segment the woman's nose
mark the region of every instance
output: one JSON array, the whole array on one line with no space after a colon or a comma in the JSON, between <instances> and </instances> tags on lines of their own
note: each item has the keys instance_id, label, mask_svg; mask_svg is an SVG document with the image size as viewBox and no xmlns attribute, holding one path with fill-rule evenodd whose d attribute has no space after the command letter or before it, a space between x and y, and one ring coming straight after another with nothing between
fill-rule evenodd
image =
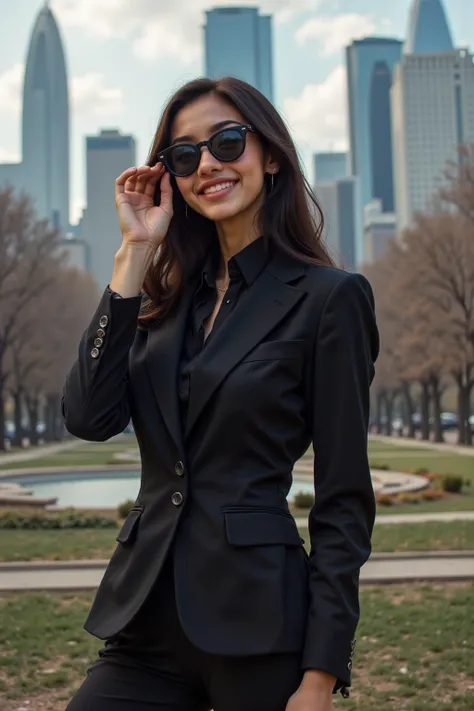
<instances>
[{"instance_id":1,"label":"woman's nose","mask_svg":"<svg viewBox=\"0 0 474 711\"><path fill-rule=\"evenodd\" d=\"M204 175L210 172L213 172L222 168L221 164L212 154L206 146L201 147L201 157L200 162L198 168L198 175Z\"/></svg>"}]
</instances>

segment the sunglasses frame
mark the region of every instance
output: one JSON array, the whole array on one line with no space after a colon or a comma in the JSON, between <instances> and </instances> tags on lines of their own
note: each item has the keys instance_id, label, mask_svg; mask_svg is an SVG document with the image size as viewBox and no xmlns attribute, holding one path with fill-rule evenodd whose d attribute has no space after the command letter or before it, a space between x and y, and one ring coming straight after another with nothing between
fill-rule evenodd
<instances>
[{"instance_id":1,"label":"sunglasses frame","mask_svg":"<svg viewBox=\"0 0 474 711\"><path fill-rule=\"evenodd\" d=\"M201 158L201 148L205 145L214 157L221 162L233 162L242 156L246 148L246 134L249 132L256 133L255 129L250 124L236 124L223 127L217 131L208 139L195 144L191 143L176 143L165 149L158 154L157 161L162 162L170 173L176 177L187 177L192 174L198 169ZM221 133L229 130L236 130L241 134L242 140L242 151L234 158L227 160L221 158L214 153L211 147L212 141ZM191 147L197 156L198 160L196 167L191 171L185 174L177 173L169 166L167 159L169 153L178 146L184 146Z\"/></svg>"}]
</instances>

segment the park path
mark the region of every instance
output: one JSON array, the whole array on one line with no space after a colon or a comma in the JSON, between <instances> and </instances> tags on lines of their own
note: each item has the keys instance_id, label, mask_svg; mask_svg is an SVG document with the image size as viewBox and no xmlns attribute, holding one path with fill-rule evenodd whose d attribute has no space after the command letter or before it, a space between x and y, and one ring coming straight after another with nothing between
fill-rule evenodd
<instances>
[{"instance_id":1,"label":"park path","mask_svg":"<svg viewBox=\"0 0 474 711\"><path fill-rule=\"evenodd\" d=\"M378 435L371 434L369 438L375 442L380 442L396 446L431 449L435 451L454 453L459 455L474 456L474 446L470 447L465 445L452 444L447 442L443 443L439 443L428 441L403 437Z\"/></svg>"},{"instance_id":2,"label":"park path","mask_svg":"<svg viewBox=\"0 0 474 711\"><path fill-rule=\"evenodd\" d=\"M18 462L35 460L53 455L62 451L80 446L87 443L84 440L74 439L52 445L48 445L37 447L31 447L24 451L11 453L0 453L0 466Z\"/></svg>"},{"instance_id":3,"label":"park path","mask_svg":"<svg viewBox=\"0 0 474 711\"><path fill-rule=\"evenodd\" d=\"M401 553L390 554L384 553L373 554L367 563L362 567L360 579L362 584L378 584L410 582L422 580L443 582L469 580L474 579L474 551L460 551L458 552ZM103 577L107 561L64 561L66 562L0 563L0 592L15 591L52 591L73 592L81 590L95 590Z\"/></svg>"},{"instance_id":4,"label":"park path","mask_svg":"<svg viewBox=\"0 0 474 711\"><path fill-rule=\"evenodd\" d=\"M474 511L455 511L451 512L443 512L404 514L382 514L376 516L375 524L405 524L433 522L474 521ZM298 526L302 527L307 525L307 517L299 516L295 519Z\"/></svg>"}]
</instances>

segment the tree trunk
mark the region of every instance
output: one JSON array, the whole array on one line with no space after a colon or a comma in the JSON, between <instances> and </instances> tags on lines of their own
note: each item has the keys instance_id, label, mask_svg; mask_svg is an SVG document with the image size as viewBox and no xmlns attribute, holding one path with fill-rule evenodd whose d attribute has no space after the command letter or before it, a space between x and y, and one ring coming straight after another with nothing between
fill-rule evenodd
<instances>
[{"instance_id":1,"label":"tree trunk","mask_svg":"<svg viewBox=\"0 0 474 711\"><path fill-rule=\"evenodd\" d=\"M51 393L47 395L46 406L46 437L48 441L61 441L63 437L62 417L61 410L61 396L56 393Z\"/></svg>"},{"instance_id":2,"label":"tree trunk","mask_svg":"<svg viewBox=\"0 0 474 711\"><path fill-rule=\"evenodd\" d=\"M27 404L29 419L29 431L30 443L33 445L38 445L38 435L37 428L38 422L39 400L38 396L34 396L32 397L27 397Z\"/></svg>"},{"instance_id":3,"label":"tree trunk","mask_svg":"<svg viewBox=\"0 0 474 711\"><path fill-rule=\"evenodd\" d=\"M466 383L465 379L462 375L458 375L456 379L458 390L457 398L458 402L458 423L459 429L458 444L472 445L472 436L469 423L470 409L470 400L473 383L469 381Z\"/></svg>"},{"instance_id":4,"label":"tree trunk","mask_svg":"<svg viewBox=\"0 0 474 711\"><path fill-rule=\"evenodd\" d=\"M429 414L430 396L429 382L426 380L420 380L421 388L421 400L420 404L421 424L421 436L423 440L430 440Z\"/></svg>"},{"instance_id":5,"label":"tree trunk","mask_svg":"<svg viewBox=\"0 0 474 711\"><path fill-rule=\"evenodd\" d=\"M393 433L393 412L394 402L397 395L396 391L389 391L386 395L386 419L387 417L385 428L386 434L391 437Z\"/></svg>"},{"instance_id":6,"label":"tree trunk","mask_svg":"<svg viewBox=\"0 0 474 711\"><path fill-rule=\"evenodd\" d=\"M413 420L414 409L414 404L412 395L411 390L411 381L402 381L402 392L404 397L405 403L405 410L406 418L408 425L408 437L413 438L415 437L415 430Z\"/></svg>"},{"instance_id":7,"label":"tree trunk","mask_svg":"<svg viewBox=\"0 0 474 711\"><path fill-rule=\"evenodd\" d=\"M5 451L6 448L5 443L6 434L5 427L5 410L4 387L4 383L2 377L1 369L0 370L0 451ZM1 368L1 363L0 367Z\"/></svg>"},{"instance_id":8,"label":"tree trunk","mask_svg":"<svg viewBox=\"0 0 474 711\"><path fill-rule=\"evenodd\" d=\"M385 395L384 391L379 390L381 391L377 391L376 398L376 411L375 415L376 429L377 434L383 434L383 424L382 420L384 411Z\"/></svg>"},{"instance_id":9,"label":"tree trunk","mask_svg":"<svg viewBox=\"0 0 474 711\"><path fill-rule=\"evenodd\" d=\"M18 389L13 395L14 409L14 416L15 434L13 438L12 444L18 447L22 447L23 438L22 415L22 397L21 393Z\"/></svg>"},{"instance_id":10,"label":"tree trunk","mask_svg":"<svg viewBox=\"0 0 474 711\"><path fill-rule=\"evenodd\" d=\"M440 380L437 375L432 375L430 378L431 392L433 407L434 433L434 442L444 442L444 437L441 425L441 395Z\"/></svg>"}]
</instances>

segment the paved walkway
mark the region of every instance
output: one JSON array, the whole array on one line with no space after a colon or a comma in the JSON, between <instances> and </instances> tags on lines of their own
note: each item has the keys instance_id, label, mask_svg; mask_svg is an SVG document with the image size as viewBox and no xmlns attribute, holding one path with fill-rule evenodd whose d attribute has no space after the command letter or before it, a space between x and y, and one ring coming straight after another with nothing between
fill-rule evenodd
<instances>
[{"instance_id":1,"label":"paved walkway","mask_svg":"<svg viewBox=\"0 0 474 711\"><path fill-rule=\"evenodd\" d=\"M442 582L474 579L474 551L454 552L403 553L395 554L373 554L361 571L361 584L377 584L410 582L421 580ZM103 576L107 561L67 561L60 562L18 563L0 564L0 591L67 591L92 590L97 587Z\"/></svg>"},{"instance_id":2,"label":"paved walkway","mask_svg":"<svg viewBox=\"0 0 474 711\"><path fill-rule=\"evenodd\" d=\"M395 436L375 435L371 434L369 439L376 442L380 442L396 446L431 449L435 451L455 453L455 454L469 456L474 456L474 446L470 446L446 443L438 443L430 441Z\"/></svg>"},{"instance_id":3,"label":"paved walkway","mask_svg":"<svg viewBox=\"0 0 474 711\"><path fill-rule=\"evenodd\" d=\"M461 511L459 512L419 513L409 514L395 514L377 515L375 524L405 524L431 522L474 521L474 511ZM298 526L307 526L307 517L300 516L295 519Z\"/></svg>"},{"instance_id":4,"label":"paved walkway","mask_svg":"<svg viewBox=\"0 0 474 711\"><path fill-rule=\"evenodd\" d=\"M0 453L0 466L18 462L35 460L44 457L46 457L71 448L77 447L86 442L75 438L74 439L52 445L48 445L37 447L32 446L23 451L11 453Z\"/></svg>"}]
</instances>

